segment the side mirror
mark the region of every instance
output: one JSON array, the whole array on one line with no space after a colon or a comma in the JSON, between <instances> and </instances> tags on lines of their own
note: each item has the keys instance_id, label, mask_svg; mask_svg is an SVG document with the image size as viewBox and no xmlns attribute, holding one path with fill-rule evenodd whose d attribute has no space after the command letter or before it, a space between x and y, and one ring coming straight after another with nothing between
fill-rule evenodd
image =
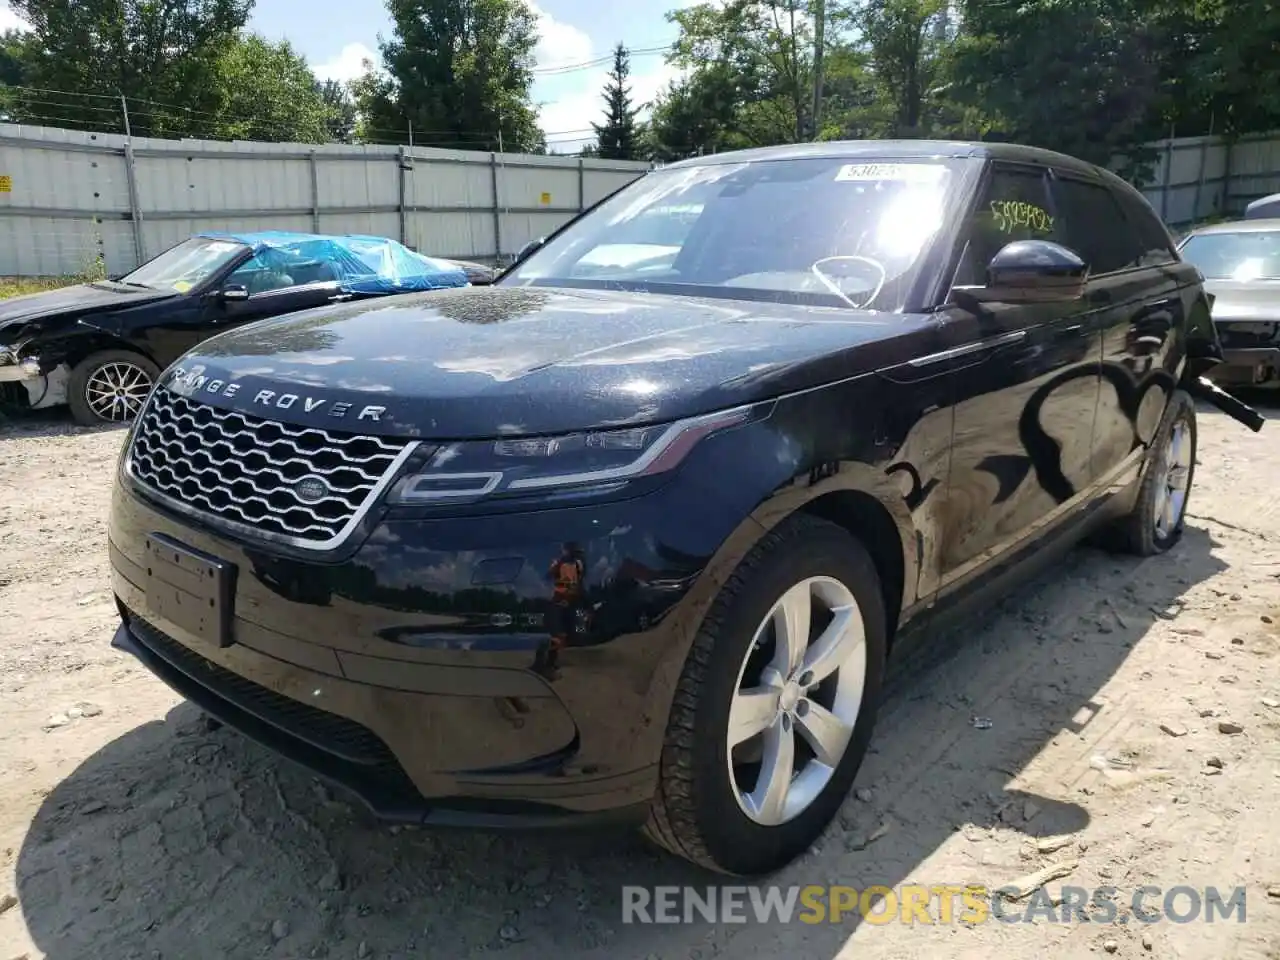
<instances>
[{"instance_id":1,"label":"side mirror","mask_svg":"<svg viewBox=\"0 0 1280 960\"><path fill-rule=\"evenodd\" d=\"M219 297L224 303L235 302L241 302L249 300L249 293L246 286L241 285L231 285L223 288L220 292Z\"/></svg>"},{"instance_id":2,"label":"side mirror","mask_svg":"<svg viewBox=\"0 0 1280 960\"><path fill-rule=\"evenodd\" d=\"M517 254L513 266L521 263L543 246L546 244L546 237L540 237L525 243Z\"/></svg>"},{"instance_id":3,"label":"side mirror","mask_svg":"<svg viewBox=\"0 0 1280 960\"><path fill-rule=\"evenodd\" d=\"M1040 240L1012 241L996 253L987 267L987 285L979 287L959 287L954 290L956 302L1018 304L1047 303L1065 303L1081 299L1085 293L1089 276L1088 265L1071 250L1058 244Z\"/></svg>"}]
</instances>

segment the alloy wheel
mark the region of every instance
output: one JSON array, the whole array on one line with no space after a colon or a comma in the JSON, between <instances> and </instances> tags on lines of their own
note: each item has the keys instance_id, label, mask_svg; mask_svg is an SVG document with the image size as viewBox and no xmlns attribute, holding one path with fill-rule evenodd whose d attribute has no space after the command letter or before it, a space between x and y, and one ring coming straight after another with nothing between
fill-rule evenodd
<instances>
[{"instance_id":1,"label":"alloy wheel","mask_svg":"<svg viewBox=\"0 0 1280 960\"><path fill-rule=\"evenodd\" d=\"M757 628L741 668L730 708L727 737L729 776L741 812L760 826L777 826L798 817L818 798L833 776L851 741L864 694L867 657L863 617L849 587L831 577L812 577L795 584L781 596Z\"/></svg>"},{"instance_id":2,"label":"alloy wheel","mask_svg":"<svg viewBox=\"0 0 1280 960\"><path fill-rule=\"evenodd\" d=\"M1185 420L1179 419L1174 423L1157 468L1161 474L1153 500L1153 515L1154 531L1157 537L1163 540L1173 535L1182 519L1189 490L1191 471L1192 446L1189 426Z\"/></svg>"},{"instance_id":3,"label":"alloy wheel","mask_svg":"<svg viewBox=\"0 0 1280 960\"><path fill-rule=\"evenodd\" d=\"M152 377L144 368L126 361L113 360L92 371L85 384L85 402L92 413L101 420L109 422L131 421L138 414L152 387Z\"/></svg>"}]
</instances>

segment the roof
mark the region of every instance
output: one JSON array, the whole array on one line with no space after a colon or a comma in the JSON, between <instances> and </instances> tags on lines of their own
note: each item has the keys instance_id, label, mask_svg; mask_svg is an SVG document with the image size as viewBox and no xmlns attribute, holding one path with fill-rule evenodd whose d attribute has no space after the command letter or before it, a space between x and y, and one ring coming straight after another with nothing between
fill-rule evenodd
<instances>
[{"instance_id":1,"label":"roof","mask_svg":"<svg viewBox=\"0 0 1280 960\"><path fill-rule=\"evenodd\" d=\"M323 279L337 279L341 290L353 293L386 294L466 286L469 282L466 272L460 265L415 253L403 245L387 238L363 235L322 235L281 231L239 233L207 232L197 235L203 238L229 241L245 245L272 270L294 274L312 260L328 264L330 275Z\"/></svg>"},{"instance_id":2,"label":"roof","mask_svg":"<svg viewBox=\"0 0 1280 960\"><path fill-rule=\"evenodd\" d=\"M237 242L254 248L265 247L293 246L303 243L344 239L365 239L367 238L345 237L337 235L325 235L286 231L231 232L207 231L196 235L203 237Z\"/></svg>"},{"instance_id":3,"label":"roof","mask_svg":"<svg viewBox=\"0 0 1280 960\"><path fill-rule=\"evenodd\" d=\"M1268 232L1280 231L1280 219L1255 219L1251 220L1235 220L1198 227L1186 232L1186 237L1214 234Z\"/></svg>"},{"instance_id":4,"label":"roof","mask_svg":"<svg viewBox=\"0 0 1280 960\"><path fill-rule=\"evenodd\" d=\"M813 158L887 159L930 158L960 159L973 158L1049 164L1074 171L1097 174L1102 168L1058 152L1019 144L936 140L846 140L782 145L729 152L688 159L671 164L666 168L675 168L730 163Z\"/></svg>"}]
</instances>

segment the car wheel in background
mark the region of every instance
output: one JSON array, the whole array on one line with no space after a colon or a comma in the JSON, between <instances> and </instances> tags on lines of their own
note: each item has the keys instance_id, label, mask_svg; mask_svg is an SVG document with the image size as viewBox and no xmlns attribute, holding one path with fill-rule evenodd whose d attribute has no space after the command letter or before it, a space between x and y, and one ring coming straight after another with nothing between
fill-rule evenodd
<instances>
[{"instance_id":1,"label":"car wheel in background","mask_svg":"<svg viewBox=\"0 0 1280 960\"><path fill-rule=\"evenodd\" d=\"M839 810L851 786L870 739L883 676L887 638L883 595L874 562L860 543L837 525L797 514L766 535L739 566L716 599L696 637L682 673L667 727L657 792L645 833L674 853L706 867L730 874L759 875L779 869L808 849Z\"/></svg>"},{"instance_id":2,"label":"car wheel in background","mask_svg":"<svg viewBox=\"0 0 1280 960\"><path fill-rule=\"evenodd\" d=\"M75 420L82 425L90 426L108 423L132 421L139 412L159 374L158 366L144 356L125 350L105 350L83 359L72 368L68 383L68 402Z\"/></svg>"},{"instance_id":3,"label":"car wheel in background","mask_svg":"<svg viewBox=\"0 0 1280 960\"><path fill-rule=\"evenodd\" d=\"M1119 521L1109 541L1112 546L1140 556L1150 556L1167 551L1179 541L1183 532L1188 502L1194 478L1197 441L1196 411L1193 399L1184 391L1175 389L1168 402L1163 419L1153 438L1144 468L1137 501L1131 513Z\"/></svg>"}]
</instances>

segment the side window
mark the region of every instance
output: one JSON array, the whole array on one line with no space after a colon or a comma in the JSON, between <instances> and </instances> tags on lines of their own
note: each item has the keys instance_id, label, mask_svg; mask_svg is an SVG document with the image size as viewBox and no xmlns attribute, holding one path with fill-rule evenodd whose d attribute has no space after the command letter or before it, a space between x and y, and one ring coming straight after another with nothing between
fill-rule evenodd
<instances>
[{"instance_id":1,"label":"side window","mask_svg":"<svg viewBox=\"0 0 1280 960\"><path fill-rule=\"evenodd\" d=\"M1121 206L1137 233L1143 252L1142 257L1139 262L1139 266L1154 266L1175 261L1177 258L1168 232L1151 206L1140 196L1118 188L1114 193Z\"/></svg>"},{"instance_id":2,"label":"side window","mask_svg":"<svg viewBox=\"0 0 1280 960\"><path fill-rule=\"evenodd\" d=\"M251 296L270 290L290 285L279 281L283 278L274 276L259 254L248 260L229 275L224 282L224 286L244 286Z\"/></svg>"},{"instance_id":3,"label":"side window","mask_svg":"<svg viewBox=\"0 0 1280 960\"><path fill-rule=\"evenodd\" d=\"M239 267L228 276L224 285L244 285L251 296L268 292L296 287L301 285L336 280L337 275L331 264L325 261L289 259L279 255L271 256L269 252L265 258L261 253Z\"/></svg>"},{"instance_id":4,"label":"side window","mask_svg":"<svg viewBox=\"0 0 1280 960\"><path fill-rule=\"evenodd\" d=\"M969 226L966 246L955 281L956 285L985 285L987 265L997 252L1009 243L1019 240L1038 239L1060 242L1058 224L1051 212L1046 172L1027 167L995 167Z\"/></svg>"},{"instance_id":5,"label":"side window","mask_svg":"<svg viewBox=\"0 0 1280 960\"><path fill-rule=\"evenodd\" d=\"M1139 266L1142 260L1142 245L1134 228L1119 206L1112 192L1103 186L1069 178L1058 178L1053 183L1056 209L1063 220L1065 232L1064 245L1076 252L1089 266L1091 275L1100 275Z\"/></svg>"}]
</instances>

